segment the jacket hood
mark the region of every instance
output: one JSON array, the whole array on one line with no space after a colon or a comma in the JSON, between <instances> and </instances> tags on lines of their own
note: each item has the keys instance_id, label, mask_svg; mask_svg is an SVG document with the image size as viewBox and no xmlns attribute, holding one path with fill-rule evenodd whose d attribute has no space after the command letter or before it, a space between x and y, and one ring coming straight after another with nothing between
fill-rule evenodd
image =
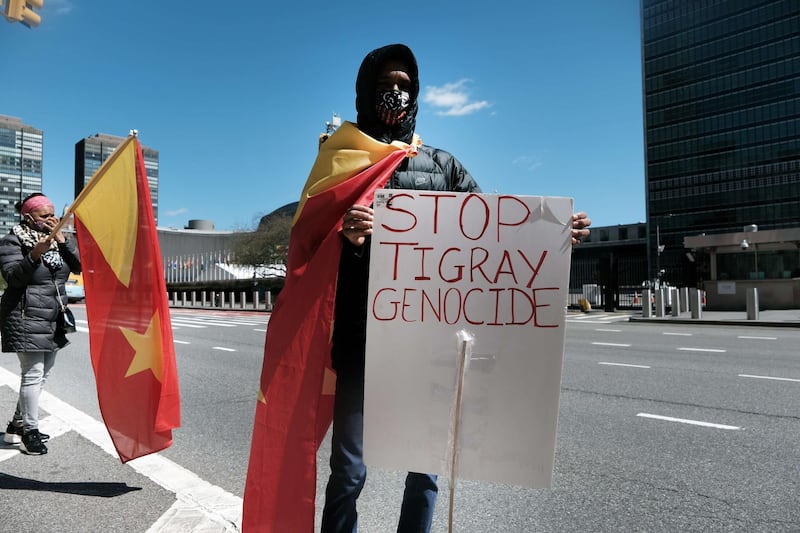
<instances>
[{"instance_id":1,"label":"jacket hood","mask_svg":"<svg viewBox=\"0 0 800 533\"><path fill-rule=\"evenodd\" d=\"M382 142L389 143L395 140L410 143L414 133L418 105L419 83L417 62L410 48L402 44L392 44L374 50L368 53L360 66L356 82L356 99L357 121L358 126L361 131ZM406 117L399 123L393 126L388 126L379 120L376 111L377 79L381 67L389 60L396 60L405 64L409 69L408 73L411 79L410 102Z\"/></svg>"}]
</instances>

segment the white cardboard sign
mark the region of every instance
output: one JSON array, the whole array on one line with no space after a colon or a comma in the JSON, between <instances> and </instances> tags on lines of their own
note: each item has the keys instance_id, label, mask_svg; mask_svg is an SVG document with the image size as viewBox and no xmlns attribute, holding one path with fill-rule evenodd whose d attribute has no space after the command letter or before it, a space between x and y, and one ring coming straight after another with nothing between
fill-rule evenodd
<instances>
[{"instance_id":1,"label":"white cardboard sign","mask_svg":"<svg viewBox=\"0 0 800 533\"><path fill-rule=\"evenodd\" d=\"M550 487L554 455L565 332L565 315L570 267L572 198L391 190L376 192L369 283L364 414L364 459L372 467L449 475L455 449L457 460L457 478L535 487ZM459 367L459 331L472 336L462 382Z\"/></svg>"}]
</instances>

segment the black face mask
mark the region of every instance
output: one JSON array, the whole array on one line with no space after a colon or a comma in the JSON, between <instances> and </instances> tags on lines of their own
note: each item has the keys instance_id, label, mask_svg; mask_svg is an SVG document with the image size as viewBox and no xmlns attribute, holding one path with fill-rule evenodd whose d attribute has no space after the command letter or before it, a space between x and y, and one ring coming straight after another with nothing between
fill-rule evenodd
<instances>
[{"instance_id":1,"label":"black face mask","mask_svg":"<svg viewBox=\"0 0 800 533\"><path fill-rule=\"evenodd\" d=\"M411 100L410 95L407 91L393 90L382 90L377 92L376 101L376 112L380 120L387 125L392 126L398 123L406 116Z\"/></svg>"}]
</instances>

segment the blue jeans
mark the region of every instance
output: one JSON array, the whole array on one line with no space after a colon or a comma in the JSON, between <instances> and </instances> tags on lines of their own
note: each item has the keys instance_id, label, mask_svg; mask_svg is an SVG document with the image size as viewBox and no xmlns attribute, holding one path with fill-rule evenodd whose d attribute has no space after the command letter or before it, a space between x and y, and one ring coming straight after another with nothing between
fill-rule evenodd
<instances>
[{"instance_id":1,"label":"blue jeans","mask_svg":"<svg viewBox=\"0 0 800 533\"><path fill-rule=\"evenodd\" d=\"M19 394L16 410L13 419L15 423L22 422L23 430L27 432L33 429L38 429L39 407L39 397L55 361L56 352L17 352L20 365L21 378Z\"/></svg>"},{"instance_id":2,"label":"blue jeans","mask_svg":"<svg viewBox=\"0 0 800 533\"><path fill-rule=\"evenodd\" d=\"M362 368L337 368L337 377L333 421L332 448L330 462L331 472L327 486L321 528L321 533L357 533L357 514L356 503L366 479L366 467L363 462L363 426L364 372ZM430 531L438 488L436 475L408 473L406 482L397 533L426 533Z\"/></svg>"}]
</instances>

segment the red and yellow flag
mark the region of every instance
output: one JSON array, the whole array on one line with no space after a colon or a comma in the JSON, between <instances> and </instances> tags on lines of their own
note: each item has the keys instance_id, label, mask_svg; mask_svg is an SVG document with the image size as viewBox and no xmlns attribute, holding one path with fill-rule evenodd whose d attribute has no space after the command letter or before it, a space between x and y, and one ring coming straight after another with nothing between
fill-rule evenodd
<instances>
[{"instance_id":1,"label":"red and yellow flag","mask_svg":"<svg viewBox=\"0 0 800 533\"><path fill-rule=\"evenodd\" d=\"M339 232L345 210L355 204L369 205L376 190L384 185L399 164L414 149L403 143L383 144L362 133L352 124L346 122L322 145L301 197L291 232L286 282L277 300L269 322L244 497L242 525L245 532L294 533L312 532L314 528L316 481L316 453L332 419L335 378L330 359L331 341L337 273L342 244Z\"/></svg>"},{"instance_id":2,"label":"red and yellow flag","mask_svg":"<svg viewBox=\"0 0 800 533\"><path fill-rule=\"evenodd\" d=\"M69 209L74 214L84 278L86 307L89 325L90 351L96 380L99 405L106 426L122 462L165 449L172 444L172 429L180 426L180 400L174 346L161 257L142 151L137 139L131 135L99 169Z\"/></svg>"}]
</instances>

